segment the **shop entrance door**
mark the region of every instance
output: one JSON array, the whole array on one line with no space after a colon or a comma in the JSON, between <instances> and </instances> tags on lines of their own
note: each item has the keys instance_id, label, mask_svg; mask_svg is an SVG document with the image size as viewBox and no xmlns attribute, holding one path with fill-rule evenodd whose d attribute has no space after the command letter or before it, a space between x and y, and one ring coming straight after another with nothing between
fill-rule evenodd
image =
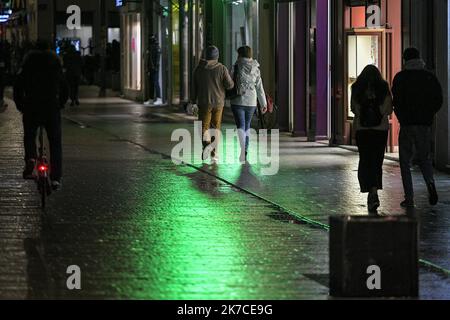
<instances>
[{"instance_id":1,"label":"shop entrance door","mask_svg":"<svg viewBox=\"0 0 450 320\"><path fill-rule=\"evenodd\" d=\"M346 93L345 104L347 117L347 121L353 122L354 115L351 111L351 88L362 71L368 65L374 65L378 67L382 74L384 79L386 79L391 87L392 73L392 34L389 30L381 29L354 29L346 33L346 44L347 50L345 74L345 83L347 87ZM389 146L390 152L394 151L394 140L391 134ZM391 129L396 129L392 127L391 122ZM395 130L389 131L394 132Z\"/></svg>"},{"instance_id":2,"label":"shop entrance door","mask_svg":"<svg viewBox=\"0 0 450 320\"><path fill-rule=\"evenodd\" d=\"M124 33L124 54L125 58L124 67L124 87L129 90L136 91L141 91L141 77L142 73L141 58L141 15L138 13L133 13L131 14L127 14L123 17Z\"/></svg>"}]
</instances>

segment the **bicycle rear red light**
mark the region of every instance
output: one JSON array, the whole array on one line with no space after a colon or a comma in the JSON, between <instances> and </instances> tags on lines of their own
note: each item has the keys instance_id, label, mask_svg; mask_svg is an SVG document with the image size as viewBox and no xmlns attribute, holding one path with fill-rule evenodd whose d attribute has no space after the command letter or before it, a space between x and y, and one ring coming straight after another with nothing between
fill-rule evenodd
<instances>
[{"instance_id":1,"label":"bicycle rear red light","mask_svg":"<svg viewBox=\"0 0 450 320\"><path fill-rule=\"evenodd\" d=\"M42 165L38 167L38 169L40 172L44 172L48 171L48 166Z\"/></svg>"}]
</instances>

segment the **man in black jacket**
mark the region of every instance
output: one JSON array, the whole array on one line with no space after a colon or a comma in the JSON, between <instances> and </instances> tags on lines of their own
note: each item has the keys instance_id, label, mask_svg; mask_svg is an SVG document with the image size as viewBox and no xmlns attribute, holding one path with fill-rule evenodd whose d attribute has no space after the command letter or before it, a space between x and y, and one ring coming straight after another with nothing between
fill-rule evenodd
<instances>
[{"instance_id":1,"label":"man in black jacket","mask_svg":"<svg viewBox=\"0 0 450 320\"><path fill-rule=\"evenodd\" d=\"M77 51L74 45L70 45L68 51L63 60L64 66L66 70L66 74L65 74L67 82L69 86L69 90L71 102L71 106L80 106L79 97L79 88L82 76L83 62L80 52Z\"/></svg>"},{"instance_id":2,"label":"man in black jacket","mask_svg":"<svg viewBox=\"0 0 450 320\"><path fill-rule=\"evenodd\" d=\"M35 50L31 51L25 56L22 67L19 72L14 87L14 98L17 108L23 115L25 159L26 164L23 174L24 179L33 179L33 172L37 156L36 151L36 137L37 131L40 126L44 126L47 134L50 146L51 168L51 174L52 186L55 191L60 187L62 172L62 157L61 118L60 111L64 106L68 99L68 87L63 75L61 62L54 52L50 51L50 47L48 43L42 41L38 41Z\"/></svg>"},{"instance_id":3,"label":"man in black jacket","mask_svg":"<svg viewBox=\"0 0 450 320\"><path fill-rule=\"evenodd\" d=\"M415 48L405 49L404 56L405 63L404 70L397 74L394 80L392 89L393 97L394 110L399 120L401 127L399 139L400 161L402 178L405 194L405 200L400 205L405 208L414 207L414 195L412 179L410 170L412 159L415 157L419 165L428 188L429 194L429 201L431 205L436 205L438 201L438 197L434 180L431 153L433 134L432 126L436 115L442 106L443 102L443 95L442 88L436 76L431 72L426 70L424 61L420 58L420 52Z\"/></svg>"},{"instance_id":4,"label":"man in black jacket","mask_svg":"<svg viewBox=\"0 0 450 320\"><path fill-rule=\"evenodd\" d=\"M162 96L160 82L159 78L160 64L161 54L161 50L158 39L155 35L151 35L149 39L149 47L147 51L147 73L150 85L152 89L152 94L153 98L149 100L144 104L149 105L154 105L158 106L163 104L162 100Z\"/></svg>"}]
</instances>

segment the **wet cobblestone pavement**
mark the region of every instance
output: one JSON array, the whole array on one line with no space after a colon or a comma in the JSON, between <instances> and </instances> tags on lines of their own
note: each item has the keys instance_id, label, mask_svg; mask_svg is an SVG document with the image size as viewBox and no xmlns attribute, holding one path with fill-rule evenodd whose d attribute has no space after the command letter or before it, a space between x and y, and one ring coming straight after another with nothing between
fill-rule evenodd
<instances>
[{"instance_id":1,"label":"wet cobblestone pavement","mask_svg":"<svg viewBox=\"0 0 450 320\"><path fill-rule=\"evenodd\" d=\"M269 203L274 202L289 211L325 224L330 214L366 214L365 200L359 193L356 175L357 155L349 151L316 144L307 144L282 136L280 170L277 176L261 176L258 167L250 168L237 165L202 166L205 173L188 166L175 166L171 160L155 152L171 154L170 135L173 129L192 126L186 117L158 109L150 109L115 98L100 100L84 100L80 109L65 110L64 131L65 175L62 191L52 197L46 212L42 215L35 186L20 179L22 164L21 126L18 113L11 107L0 118L0 249L0 298L126 298L149 299L328 299L328 233L321 228L299 223ZM449 231L450 181L448 175L438 174L438 184L443 202L432 211L426 204L425 188L417 175L418 213L421 218L421 258L450 270ZM385 170L385 191L382 196L384 214L400 214L401 184L398 165L388 161ZM421 267L421 299L450 298L450 279L441 273ZM82 291L73 292L66 289L66 268L70 265L80 265L82 272ZM268 200L264 201L245 192L241 188Z\"/></svg>"}]
</instances>

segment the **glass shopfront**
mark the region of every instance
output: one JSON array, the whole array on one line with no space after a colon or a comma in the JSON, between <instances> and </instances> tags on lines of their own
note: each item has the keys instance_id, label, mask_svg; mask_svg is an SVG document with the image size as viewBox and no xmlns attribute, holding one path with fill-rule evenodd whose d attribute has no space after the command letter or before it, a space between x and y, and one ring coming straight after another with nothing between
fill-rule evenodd
<instances>
[{"instance_id":1,"label":"glass shopfront","mask_svg":"<svg viewBox=\"0 0 450 320\"><path fill-rule=\"evenodd\" d=\"M141 89L142 62L141 55L142 50L141 27L141 13L132 13L123 15L124 35L124 55L125 59L124 64L124 83L125 89L140 91Z\"/></svg>"},{"instance_id":2,"label":"glass shopfront","mask_svg":"<svg viewBox=\"0 0 450 320\"><path fill-rule=\"evenodd\" d=\"M258 0L225 0L225 7L226 18L225 25L225 45L224 47L226 51L224 61L227 66L231 66L237 59L237 49L242 46L249 46L253 48L255 58L258 58L258 50L259 46L258 39Z\"/></svg>"},{"instance_id":3,"label":"glass shopfront","mask_svg":"<svg viewBox=\"0 0 450 320\"><path fill-rule=\"evenodd\" d=\"M164 104L176 104L183 103L189 100L190 86L193 71L199 62L204 46L204 0L160 0L154 3L155 13L151 33L158 38L161 49L160 72L159 77L162 93L162 99Z\"/></svg>"},{"instance_id":4,"label":"glass shopfront","mask_svg":"<svg viewBox=\"0 0 450 320\"><path fill-rule=\"evenodd\" d=\"M381 71L381 38L379 35L369 34L348 34L347 39L348 65L348 75L347 79L348 93L348 114L352 119L354 115L351 110L351 89L357 78L367 65L376 65Z\"/></svg>"},{"instance_id":5,"label":"glass shopfront","mask_svg":"<svg viewBox=\"0 0 450 320\"><path fill-rule=\"evenodd\" d=\"M337 64L342 63L342 69L336 73L337 77L334 80L335 93L333 97L336 108L334 127L334 143L341 144L351 144L355 143L354 137L353 122L354 115L351 111L351 87L367 65L375 65L380 71L384 79L391 85L395 74L401 70L402 58L402 0L376 0L358 1L345 1L342 7L338 4L333 5L335 12L334 37L337 41L334 45L334 58ZM390 120L389 151L394 152L397 148L399 126L394 114ZM339 39L343 39L343 50L339 51ZM343 27L340 20L344 20ZM336 65L337 70L341 67Z\"/></svg>"}]
</instances>

